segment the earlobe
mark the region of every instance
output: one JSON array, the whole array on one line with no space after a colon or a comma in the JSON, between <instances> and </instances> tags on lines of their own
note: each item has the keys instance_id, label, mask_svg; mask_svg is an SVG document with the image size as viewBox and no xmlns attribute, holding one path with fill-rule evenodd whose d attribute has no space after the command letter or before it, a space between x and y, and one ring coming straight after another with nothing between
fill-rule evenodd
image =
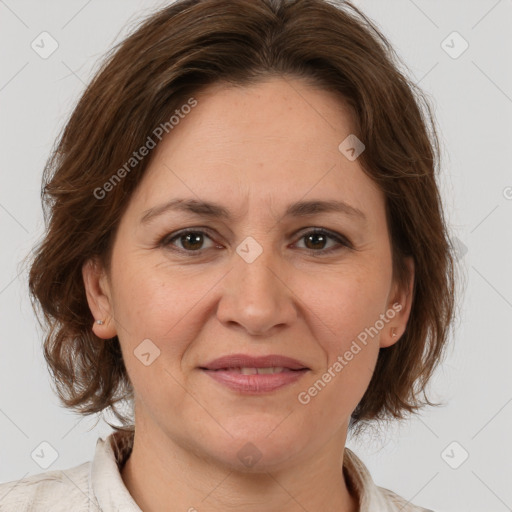
<instances>
[{"instance_id":1,"label":"earlobe","mask_svg":"<svg viewBox=\"0 0 512 512\"><path fill-rule=\"evenodd\" d=\"M389 323L387 327L381 332L380 339L380 348L385 348L390 346L394 344L399 341L405 329L401 330L401 325L400 314L403 309L402 304L395 302L392 308L387 310L386 315L389 318L394 311L395 315Z\"/></svg>"},{"instance_id":2,"label":"earlobe","mask_svg":"<svg viewBox=\"0 0 512 512\"><path fill-rule=\"evenodd\" d=\"M109 339L113 337L117 334L113 320L111 295L107 277L103 268L97 259L90 259L83 264L82 269L82 273L85 290L89 307L95 320L91 328L96 335L103 339Z\"/></svg>"},{"instance_id":3,"label":"earlobe","mask_svg":"<svg viewBox=\"0 0 512 512\"><path fill-rule=\"evenodd\" d=\"M412 307L414 292L414 282L415 270L413 258L409 257L405 261L408 271L408 273L405 285L400 286L396 284L396 290L392 297L388 306L388 311L394 310L393 316L387 328L381 333L380 342L380 347L383 348L391 346L399 341L406 329Z\"/></svg>"}]
</instances>

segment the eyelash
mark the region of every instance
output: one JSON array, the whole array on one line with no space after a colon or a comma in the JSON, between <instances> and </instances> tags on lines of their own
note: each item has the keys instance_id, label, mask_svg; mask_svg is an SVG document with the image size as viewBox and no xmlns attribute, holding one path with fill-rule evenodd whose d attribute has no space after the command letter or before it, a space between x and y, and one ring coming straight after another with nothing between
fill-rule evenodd
<instances>
[{"instance_id":1,"label":"eyelash","mask_svg":"<svg viewBox=\"0 0 512 512\"><path fill-rule=\"evenodd\" d=\"M189 233L206 235L208 238L212 239L210 231L202 228L188 228L180 231L165 235L158 243L159 246L191 256L199 256L208 249L190 250L182 249L171 245L173 241ZM338 242L341 246L337 246L326 249L321 249L317 250L311 249L304 249L312 255L318 256L327 255L335 251L343 249L354 249L351 243L346 237L324 229L322 228L314 228L309 231L303 233L299 238L299 240L304 238L308 235L315 234L321 234Z\"/></svg>"}]
</instances>

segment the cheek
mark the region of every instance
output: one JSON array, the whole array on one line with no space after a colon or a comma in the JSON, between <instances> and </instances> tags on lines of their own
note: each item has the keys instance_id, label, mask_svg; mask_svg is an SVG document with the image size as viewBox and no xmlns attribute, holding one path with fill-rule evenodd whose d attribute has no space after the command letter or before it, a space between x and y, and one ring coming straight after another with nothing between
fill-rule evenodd
<instances>
[{"instance_id":1,"label":"cheek","mask_svg":"<svg viewBox=\"0 0 512 512\"><path fill-rule=\"evenodd\" d=\"M144 262L119 258L115 277L114 309L119 338L124 362L138 401L144 409L146 414L156 410L168 410L170 402L178 409L184 399L183 387L177 382L181 382L180 362L194 336L189 318L192 314L194 304L198 302L203 294L198 288L179 279L169 280L169 276L157 266Z\"/></svg>"},{"instance_id":2,"label":"cheek","mask_svg":"<svg viewBox=\"0 0 512 512\"><path fill-rule=\"evenodd\" d=\"M181 272L169 272L162 266L162 259L158 260L145 254L118 255L116 265L113 269L114 293L114 306L116 318L121 324L129 326L129 337L135 338L139 335L147 336L149 334L159 338L176 325L185 317L193 302L199 300L201 291L197 281L187 283L180 276Z\"/></svg>"},{"instance_id":3,"label":"cheek","mask_svg":"<svg viewBox=\"0 0 512 512\"><path fill-rule=\"evenodd\" d=\"M330 339L329 347L330 351L334 349L342 350L349 343L375 324L381 314L385 312L391 277L389 272L375 270L379 266L373 266L369 269L361 265L352 267L327 277L322 284L315 287L308 286L308 303L315 313L322 321L323 328L328 334L326 339Z\"/></svg>"},{"instance_id":4,"label":"cheek","mask_svg":"<svg viewBox=\"0 0 512 512\"><path fill-rule=\"evenodd\" d=\"M304 390L303 403L309 400L316 403L312 408L320 416L327 413L319 404L332 403L339 411L352 411L360 400L369 385L379 353L379 344L380 334L386 323L381 320L381 315L385 313L391 277L391 273L386 265L352 265L321 281L317 287L308 286L308 304L313 313L311 319L317 318L322 321L311 320L317 326L313 336L321 347L325 357L325 367L308 383L313 386Z\"/></svg>"},{"instance_id":5,"label":"cheek","mask_svg":"<svg viewBox=\"0 0 512 512\"><path fill-rule=\"evenodd\" d=\"M326 286L321 292L309 296L310 304L316 304L315 314L322 322L314 322L318 329L313 332L313 336L323 352L325 365L311 376L298 399L315 423L337 425L346 420L348 415L354 410L362 398L371 380L379 352L379 335L370 330L382 313L385 294L376 290L375 282L371 285L367 281L355 278L352 273L352 278L341 279L339 284Z\"/></svg>"},{"instance_id":6,"label":"cheek","mask_svg":"<svg viewBox=\"0 0 512 512\"><path fill-rule=\"evenodd\" d=\"M222 275L215 272L207 272L189 268L185 270L173 269L161 258L156 262L146 256L118 258L114 278L116 285L114 289L114 310L119 337L128 370L140 372L140 362L133 356L143 340L150 339L160 351L157 367L164 365L172 374L181 373L180 366L184 355L197 337L211 312L204 304L209 304L208 299Z\"/></svg>"}]
</instances>

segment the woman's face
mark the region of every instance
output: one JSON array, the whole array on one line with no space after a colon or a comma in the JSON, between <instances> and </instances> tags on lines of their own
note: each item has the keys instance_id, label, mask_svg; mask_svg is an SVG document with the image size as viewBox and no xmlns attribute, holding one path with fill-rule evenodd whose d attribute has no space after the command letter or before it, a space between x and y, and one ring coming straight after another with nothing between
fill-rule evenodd
<instances>
[{"instance_id":1,"label":"woman's face","mask_svg":"<svg viewBox=\"0 0 512 512\"><path fill-rule=\"evenodd\" d=\"M107 277L95 274L90 266L83 267L89 302L95 318L107 320L93 329L103 339L118 334L127 370L135 391L137 434L160 443L169 442L201 457L239 468L277 468L322 456L334 447L343 448L350 416L368 387L380 348L396 342L404 331L410 307L407 290L398 290L393 281L391 251L383 194L352 157L338 147L352 132L349 114L337 97L298 81L275 78L251 87L233 88L217 85L196 96L197 104L156 148L147 172L121 220L113 248L111 272ZM253 361L236 359L210 364L217 359L234 355L257 357L274 355L294 359L297 365L281 360ZM276 370L254 370L258 367L284 367Z\"/></svg>"}]
</instances>

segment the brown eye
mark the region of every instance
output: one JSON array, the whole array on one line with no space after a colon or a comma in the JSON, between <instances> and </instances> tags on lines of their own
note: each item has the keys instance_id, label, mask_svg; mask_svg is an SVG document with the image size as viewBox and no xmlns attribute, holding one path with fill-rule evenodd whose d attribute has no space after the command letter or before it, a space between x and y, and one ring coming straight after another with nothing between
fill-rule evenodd
<instances>
[{"instance_id":1,"label":"brown eye","mask_svg":"<svg viewBox=\"0 0 512 512\"><path fill-rule=\"evenodd\" d=\"M174 246L179 250L187 252L199 252L210 247L204 247L205 239L211 239L206 232L199 230L186 230L176 234L173 234L164 238L161 243L162 246ZM180 243L177 246L175 242Z\"/></svg>"},{"instance_id":2,"label":"brown eye","mask_svg":"<svg viewBox=\"0 0 512 512\"><path fill-rule=\"evenodd\" d=\"M202 248L200 247L203 243L203 234L201 233L192 232L184 235L180 235L179 239L181 243L183 248L189 250L197 250Z\"/></svg>"},{"instance_id":3,"label":"brown eye","mask_svg":"<svg viewBox=\"0 0 512 512\"><path fill-rule=\"evenodd\" d=\"M188 229L180 232L168 235L161 240L160 245L179 252L199 255L205 250L215 246L211 237L207 232L202 229ZM315 229L307 232L302 235L299 240L303 240L305 244L304 249L312 254L320 256L345 248L352 248L351 244L344 236L329 232L323 229ZM206 239L210 240L210 246L204 246ZM332 246L328 246L330 241Z\"/></svg>"},{"instance_id":4,"label":"brown eye","mask_svg":"<svg viewBox=\"0 0 512 512\"><path fill-rule=\"evenodd\" d=\"M304 239L306 240L306 245L308 249L324 249L328 238L325 234L321 233L314 233L305 235Z\"/></svg>"},{"instance_id":5,"label":"brown eye","mask_svg":"<svg viewBox=\"0 0 512 512\"><path fill-rule=\"evenodd\" d=\"M305 249L312 253L325 254L344 248L349 248L352 246L345 237L327 231L322 229L316 229L303 234L300 238L300 240L304 240L305 244ZM329 247L326 247L330 240L334 241L335 243Z\"/></svg>"}]
</instances>

